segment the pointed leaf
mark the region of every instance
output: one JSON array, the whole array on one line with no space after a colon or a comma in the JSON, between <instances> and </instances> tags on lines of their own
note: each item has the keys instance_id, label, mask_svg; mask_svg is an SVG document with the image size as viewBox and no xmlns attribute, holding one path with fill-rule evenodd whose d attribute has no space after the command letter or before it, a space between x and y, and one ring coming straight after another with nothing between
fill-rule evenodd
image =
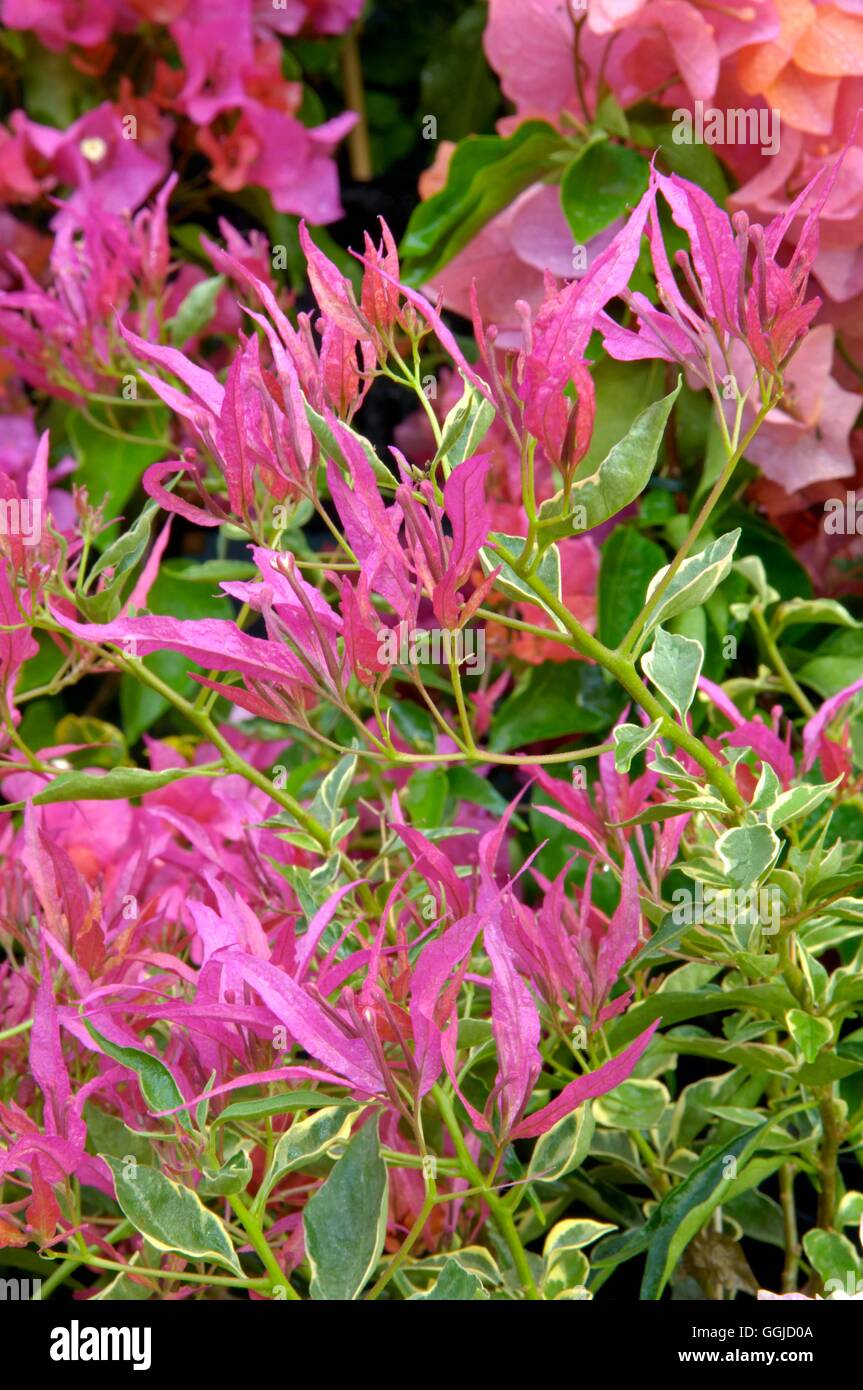
<instances>
[{"instance_id":1,"label":"pointed leaf","mask_svg":"<svg viewBox=\"0 0 863 1390\"><path fill-rule=\"evenodd\" d=\"M380 1153L377 1118L373 1118L356 1134L322 1186L308 1201L303 1217L307 1254L312 1274L310 1292L313 1300L351 1301L357 1298L374 1271L384 1246L388 1208L388 1173Z\"/></svg>"},{"instance_id":2,"label":"pointed leaf","mask_svg":"<svg viewBox=\"0 0 863 1390\"><path fill-rule=\"evenodd\" d=\"M651 611L645 632L649 632L660 623L704 603L730 572L733 554L741 533L739 528L720 537L697 554L684 560L657 604ZM648 604L653 594L666 575L670 566L664 566L652 579L646 596Z\"/></svg>"},{"instance_id":3,"label":"pointed leaf","mask_svg":"<svg viewBox=\"0 0 863 1390\"><path fill-rule=\"evenodd\" d=\"M109 1155L101 1155L113 1173L117 1201L125 1216L146 1239L159 1250L178 1253L192 1260L218 1264L241 1277L242 1270L226 1229L220 1220L206 1208L194 1192L171 1181L154 1167L136 1166L127 1177L130 1165Z\"/></svg>"},{"instance_id":4,"label":"pointed leaf","mask_svg":"<svg viewBox=\"0 0 863 1390\"><path fill-rule=\"evenodd\" d=\"M700 642L658 627L655 633L653 646L642 658L642 666L649 680L667 698L682 722L693 702L704 659L704 650Z\"/></svg>"}]
</instances>

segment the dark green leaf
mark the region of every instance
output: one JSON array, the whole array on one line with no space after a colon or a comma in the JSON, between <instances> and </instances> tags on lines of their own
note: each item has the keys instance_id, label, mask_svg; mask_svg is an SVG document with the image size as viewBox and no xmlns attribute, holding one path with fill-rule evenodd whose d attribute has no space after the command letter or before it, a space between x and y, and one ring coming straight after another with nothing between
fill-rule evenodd
<instances>
[{"instance_id":1,"label":"dark green leaf","mask_svg":"<svg viewBox=\"0 0 863 1390\"><path fill-rule=\"evenodd\" d=\"M635 150L603 140L588 146L567 168L561 184L561 204L576 243L584 244L623 215L638 202L648 185L649 165L646 159Z\"/></svg>"}]
</instances>

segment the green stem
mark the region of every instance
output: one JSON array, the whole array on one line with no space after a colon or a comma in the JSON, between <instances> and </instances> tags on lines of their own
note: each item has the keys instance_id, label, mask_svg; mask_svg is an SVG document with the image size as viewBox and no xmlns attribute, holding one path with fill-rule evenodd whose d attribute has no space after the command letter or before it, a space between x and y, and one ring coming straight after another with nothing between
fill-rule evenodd
<instances>
[{"instance_id":1,"label":"green stem","mask_svg":"<svg viewBox=\"0 0 863 1390\"><path fill-rule=\"evenodd\" d=\"M800 1251L794 1195L794 1167L792 1163L784 1163L779 1171L779 1183L780 1201L782 1209L785 1256L782 1278L782 1293L796 1292Z\"/></svg>"},{"instance_id":2,"label":"green stem","mask_svg":"<svg viewBox=\"0 0 863 1390\"><path fill-rule=\"evenodd\" d=\"M488 1186L482 1173L471 1156L464 1139L451 1101L440 1085L436 1084L432 1091L441 1117L450 1134L464 1173L481 1192L508 1247L526 1298L531 1301L541 1301L541 1297L531 1270L527 1255L519 1235L512 1215L501 1198Z\"/></svg>"},{"instance_id":3,"label":"green stem","mask_svg":"<svg viewBox=\"0 0 863 1390\"><path fill-rule=\"evenodd\" d=\"M249 1237L251 1243L269 1274L269 1285L272 1290L284 1289L289 1300L302 1301L299 1294L293 1288L287 1275L280 1267L268 1245L260 1225L238 1195L229 1195L227 1199Z\"/></svg>"},{"instance_id":4,"label":"green stem","mask_svg":"<svg viewBox=\"0 0 863 1390\"><path fill-rule=\"evenodd\" d=\"M842 1136L840 1116L832 1094L832 1087L826 1086L819 1093L819 1110L821 1118L823 1135L818 1160L820 1186L817 1216L817 1224L821 1229L834 1230L837 1199L837 1159Z\"/></svg>"},{"instance_id":5,"label":"green stem","mask_svg":"<svg viewBox=\"0 0 863 1390\"><path fill-rule=\"evenodd\" d=\"M117 654L116 658L121 666L141 682L160 694L192 723L219 750L227 767L262 790L291 814L300 826L318 842L324 852L328 852L330 845L329 832L287 791L276 787L274 783L241 757L224 738L209 716L200 711L136 659Z\"/></svg>"},{"instance_id":6,"label":"green stem","mask_svg":"<svg viewBox=\"0 0 863 1390\"><path fill-rule=\"evenodd\" d=\"M792 697L807 718L812 718L817 711L797 682L787 666L775 641L771 635L762 612L754 607L751 611L753 623L767 655L788 694Z\"/></svg>"},{"instance_id":7,"label":"green stem","mask_svg":"<svg viewBox=\"0 0 863 1390\"><path fill-rule=\"evenodd\" d=\"M700 510L694 523L663 578L628 631L618 649L621 654L627 654L633 649L651 614L656 608L695 543L746 450L775 402L769 401L763 405L750 429L742 441L733 448L722 470Z\"/></svg>"},{"instance_id":8,"label":"green stem","mask_svg":"<svg viewBox=\"0 0 863 1390\"><path fill-rule=\"evenodd\" d=\"M423 1230L437 1200L433 1184L426 1192L423 1205L406 1238L399 1250L387 1266L366 1296L366 1300L375 1300L405 1261Z\"/></svg>"},{"instance_id":9,"label":"green stem","mask_svg":"<svg viewBox=\"0 0 863 1390\"><path fill-rule=\"evenodd\" d=\"M32 1018L0 1032L0 1043L27 1031L33 1026L34 1020Z\"/></svg>"},{"instance_id":10,"label":"green stem","mask_svg":"<svg viewBox=\"0 0 863 1390\"><path fill-rule=\"evenodd\" d=\"M745 807L745 803L731 775L697 737L681 726L677 725L640 679L633 662L620 652L611 650L584 629L551 590L536 575L524 575L523 579L541 601L542 606L557 617L569 633L572 646L608 671L637 703L655 720L661 720L660 735L690 755L700 766L731 808L741 812ZM515 559L505 547L498 545L497 550L503 560L512 567Z\"/></svg>"}]
</instances>

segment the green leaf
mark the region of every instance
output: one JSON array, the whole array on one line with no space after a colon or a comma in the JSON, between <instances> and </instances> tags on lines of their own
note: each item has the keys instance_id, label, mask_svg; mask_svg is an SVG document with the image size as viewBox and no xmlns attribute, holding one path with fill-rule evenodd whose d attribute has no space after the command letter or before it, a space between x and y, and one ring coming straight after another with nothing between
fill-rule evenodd
<instances>
[{"instance_id":1,"label":"green leaf","mask_svg":"<svg viewBox=\"0 0 863 1390\"><path fill-rule=\"evenodd\" d=\"M662 722L659 718L647 727L628 723L616 725L612 731L615 748L615 771L620 772L629 772L634 758L640 752L657 739Z\"/></svg>"},{"instance_id":2,"label":"green leaf","mask_svg":"<svg viewBox=\"0 0 863 1390\"><path fill-rule=\"evenodd\" d=\"M495 582L497 588L510 597L542 608L549 613L558 630L564 630L559 620L545 606L522 576L492 547L483 547L479 553L482 566L486 574L499 567L500 571ZM546 586L557 600L561 600L561 580L560 557L556 545L550 545L543 553L534 576ZM516 561L520 560L525 544L524 537L491 532L488 539L501 547Z\"/></svg>"},{"instance_id":3,"label":"green leaf","mask_svg":"<svg viewBox=\"0 0 863 1390\"><path fill-rule=\"evenodd\" d=\"M778 600L779 594L768 582L763 561L759 555L747 555L734 562L733 569L744 576L754 589L758 603L764 610Z\"/></svg>"},{"instance_id":4,"label":"green leaf","mask_svg":"<svg viewBox=\"0 0 863 1390\"><path fill-rule=\"evenodd\" d=\"M590 1102L582 1105L558 1122L537 1140L529 1163L527 1177L529 1182L551 1182L557 1180L581 1165L588 1153L594 1130L594 1122Z\"/></svg>"},{"instance_id":5,"label":"green leaf","mask_svg":"<svg viewBox=\"0 0 863 1390\"><path fill-rule=\"evenodd\" d=\"M449 786L446 772L440 768L415 772L409 779L403 795L411 815L411 823L420 828L433 828L442 825Z\"/></svg>"},{"instance_id":6,"label":"green leaf","mask_svg":"<svg viewBox=\"0 0 863 1390\"><path fill-rule=\"evenodd\" d=\"M555 168L555 156L567 148L567 141L544 121L529 120L521 124L512 136L504 137L494 135L470 136L458 145L450 161L446 186L432 197L415 207L400 249L405 283L419 286L432 277L499 212L510 204L521 191L550 174Z\"/></svg>"},{"instance_id":7,"label":"green leaf","mask_svg":"<svg viewBox=\"0 0 863 1390\"><path fill-rule=\"evenodd\" d=\"M326 459L333 459L348 479L352 478L352 471L348 461L335 435L325 418L316 412L304 397L305 411L309 425ZM395 477L381 460L368 440L345 423L341 421L342 427L361 448L374 472L378 482L390 491L394 491L396 484Z\"/></svg>"},{"instance_id":8,"label":"green leaf","mask_svg":"<svg viewBox=\"0 0 863 1390\"><path fill-rule=\"evenodd\" d=\"M138 1075L141 1093L151 1113L157 1114L184 1105L184 1099L171 1072L162 1060L151 1053L129 1046L120 1046L101 1034L89 1018L82 1016L82 1021L103 1052ZM175 1116L190 1133L195 1133L186 1109Z\"/></svg>"},{"instance_id":9,"label":"green leaf","mask_svg":"<svg viewBox=\"0 0 863 1390\"><path fill-rule=\"evenodd\" d=\"M594 1242L602 1236L615 1229L613 1225L591 1219L578 1218L563 1220L555 1224L546 1237L543 1248L543 1259L547 1263L557 1254L564 1250L581 1249Z\"/></svg>"},{"instance_id":10,"label":"green leaf","mask_svg":"<svg viewBox=\"0 0 863 1390\"><path fill-rule=\"evenodd\" d=\"M647 188L650 170L647 160L635 150L603 140L588 145L567 168L561 183L561 203L575 241L582 245L602 231L637 203Z\"/></svg>"},{"instance_id":11,"label":"green leaf","mask_svg":"<svg viewBox=\"0 0 863 1390\"><path fill-rule=\"evenodd\" d=\"M603 354L592 369L596 399L596 416L593 433L587 453L579 466L581 473L588 473L608 455L613 446L624 439L640 414L653 402L660 400L666 389L665 365L656 360L627 363L616 361ZM679 399L678 405L687 398L685 391Z\"/></svg>"},{"instance_id":12,"label":"green leaf","mask_svg":"<svg viewBox=\"0 0 863 1390\"><path fill-rule=\"evenodd\" d=\"M624 437L614 444L608 454L586 474L577 475L571 488L564 513L564 493L560 492L543 503L538 512L543 537L561 537L590 530L602 524L632 503L643 491L654 469L669 415L681 389L681 378L674 391L649 405L639 414Z\"/></svg>"},{"instance_id":13,"label":"green leaf","mask_svg":"<svg viewBox=\"0 0 863 1390\"><path fill-rule=\"evenodd\" d=\"M154 1150L149 1139L126 1126L119 1118L101 1111L90 1101L85 1106L88 1147L95 1153L108 1153L117 1158L132 1157L140 1164L152 1164L155 1160Z\"/></svg>"},{"instance_id":14,"label":"green leaf","mask_svg":"<svg viewBox=\"0 0 863 1390\"><path fill-rule=\"evenodd\" d=\"M341 808L350 788L357 764L357 755L347 754L341 758L324 779L315 796L310 808L310 813L332 831L339 822Z\"/></svg>"},{"instance_id":15,"label":"green leaf","mask_svg":"<svg viewBox=\"0 0 863 1390\"><path fill-rule=\"evenodd\" d=\"M731 1195L731 1178L757 1148L771 1126L782 1117L778 1115L721 1145L708 1148L686 1177L665 1196L642 1227L606 1240L592 1254L594 1267L617 1263L647 1250L647 1259L640 1294L641 1300L658 1300L675 1266L692 1238L706 1223L713 1211Z\"/></svg>"},{"instance_id":16,"label":"green leaf","mask_svg":"<svg viewBox=\"0 0 863 1390\"><path fill-rule=\"evenodd\" d=\"M197 336L210 322L215 312L218 297L225 283L225 276L216 274L195 284L184 297L174 315L166 321L171 343L175 348L181 348L190 339Z\"/></svg>"},{"instance_id":17,"label":"green leaf","mask_svg":"<svg viewBox=\"0 0 863 1390\"><path fill-rule=\"evenodd\" d=\"M740 534L739 528L722 536L698 553L684 560L657 604L651 611L645 634L661 623L705 602L730 572L733 556ZM671 567L665 565L653 578L646 593L648 602Z\"/></svg>"},{"instance_id":18,"label":"green leaf","mask_svg":"<svg viewBox=\"0 0 863 1390\"><path fill-rule=\"evenodd\" d=\"M784 986L764 985L725 990L707 986L696 992L657 994L631 1007L627 1012L608 1027L609 1044L613 1051L617 1051L631 1041L653 1021L660 1017L664 1027L716 1012L738 1008L751 1008L764 1009L777 1018L782 1018L786 1010L794 1005L793 998Z\"/></svg>"},{"instance_id":19,"label":"green leaf","mask_svg":"<svg viewBox=\"0 0 863 1390\"><path fill-rule=\"evenodd\" d=\"M96 1293L91 1295L92 1301L146 1301L156 1296L156 1286L158 1281L138 1282L125 1274L118 1274ZM127 1262L128 1266L132 1271L137 1264L143 1265L142 1252L136 1250Z\"/></svg>"},{"instance_id":20,"label":"green leaf","mask_svg":"<svg viewBox=\"0 0 863 1390\"><path fill-rule=\"evenodd\" d=\"M774 829L778 829L793 820L806 817L829 796L842 780L842 774L830 783L817 785L804 783L779 795L767 811L767 820Z\"/></svg>"},{"instance_id":21,"label":"green leaf","mask_svg":"<svg viewBox=\"0 0 863 1390\"><path fill-rule=\"evenodd\" d=\"M787 1012L785 1018L789 1033L799 1048L807 1063L813 1063L821 1050L831 1042L833 1034L833 1027L828 1019L816 1017L796 1008Z\"/></svg>"},{"instance_id":22,"label":"green leaf","mask_svg":"<svg viewBox=\"0 0 863 1390\"><path fill-rule=\"evenodd\" d=\"M771 764L765 761L750 805L750 809L766 811L775 804L776 798L782 794L782 784Z\"/></svg>"},{"instance_id":23,"label":"green leaf","mask_svg":"<svg viewBox=\"0 0 863 1390\"><path fill-rule=\"evenodd\" d=\"M481 806L500 816L506 811L508 803L505 797L487 780L469 768L449 767L446 774L450 794L458 801L462 801ZM520 819L516 814L511 823L519 829ZM521 821L522 829L525 822Z\"/></svg>"},{"instance_id":24,"label":"green leaf","mask_svg":"<svg viewBox=\"0 0 863 1390\"><path fill-rule=\"evenodd\" d=\"M279 1138L271 1162L256 1198L256 1206L262 1206L273 1187L288 1173L311 1163L324 1154L337 1142L346 1141L349 1137L357 1106L334 1105L319 1110L309 1117L294 1121L288 1131Z\"/></svg>"},{"instance_id":25,"label":"green leaf","mask_svg":"<svg viewBox=\"0 0 863 1390\"><path fill-rule=\"evenodd\" d=\"M449 1258L431 1289L426 1292L411 1295L408 1301L486 1301L489 1296L479 1278L461 1265L457 1259Z\"/></svg>"},{"instance_id":26,"label":"green leaf","mask_svg":"<svg viewBox=\"0 0 863 1390\"><path fill-rule=\"evenodd\" d=\"M722 166L712 149L702 144L677 144L672 137L676 127L669 121L661 121L648 127L631 125L631 138L634 143L658 152L660 161L670 171L677 174L704 189L715 202L722 206L729 193L728 183Z\"/></svg>"},{"instance_id":27,"label":"green leaf","mask_svg":"<svg viewBox=\"0 0 863 1390\"><path fill-rule=\"evenodd\" d=\"M171 1181L154 1167L136 1166L133 1177L125 1175L128 1165L110 1155L102 1154L114 1177L117 1202L126 1217L147 1240L159 1250L181 1254L192 1260L218 1264L242 1278L242 1270L226 1229L220 1220L206 1208L194 1192Z\"/></svg>"},{"instance_id":28,"label":"green leaf","mask_svg":"<svg viewBox=\"0 0 863 1390\"><path fill-rule=\"evenodd\" d=\"M253 1141L245 1141L237 1150L219 1169L213 1170L203 1166L198 1190L203 1196L213 1197L239 1194L245 1190L251 1181L253 1174L253 1168L249 1150L253 1147Z\"/></svg>"},{"instance_id":29,"label":"green leaf","mask_svg":"<svg viewBox=\"0 0 863 1390\"><path fill-rule=\"evenodd\" d=\"M65 715L55 726L54 743L81 745L77 750L68 752L63 759L72 769L85 768L102 768L106 770L124 763L128 757L128 749L122 731L115 726L91 716Z\"/></svg>"},{"instance_id":30,"label":"green leaf","mask_svg":"<svg viewBox=\"0 0 863 1390\"><path fill-rule=\"evenodd\" d=\"M612 648L616 648L644 607L645 596L650 580L664 561L664 553L660 546L644 535L635 526L621 525L615 527L602 547L597 594L598 602L598 631L601 642Z\"/></svg>"},{"instance_id":31,"label":"green leaf","mask_svg":"<svg viewBox=\"0 0 863 1390\"><path fill-rule=\"evenodd\" d=\"M574 732L595 732L613 725L621 703L620 692L608 683L599 669L584 662L555 663L545 662L529 669L519 680L515 689L496 711L490 740L493 751L507 751L540 740L557 738Z\"/></svg>"},{"instance_id":32,"label":"green leaf","mask_svg":"<svg viewBox=\"0 0 863 1390\"><path fill-rule=\"evenodd\" d=\"M213 1121L213 1125L231 1122L243 1123L264 1118L270 1118L302 1109L310 1109L328 1107L353 1108L353 1102L347 1100L343 1101L319 1092L307 1090L298 1090L282 1094L234 1102L226 1107Z\"/></svg>"},{"instance_id":33,"label":"green leaf","mask_svg":"<svg viewBox=\"0 0 863 1390\"><path fill-rule=\"evenodd\" d=\"M87 573L86 587L88 591L96 578L108 567L114 567L114 579L110 587L113 589L117 580L127 571L134 566L143 554L149 541L153 520L159 510L158 504L152 500L144 508L130 529L121 535L107 547Z\"/></svg>"},{"instance_id":34,"label":"green leaf","mask_svg":"<svg viewBox=\"0 0 863 1390\"><path fill-rule=\"evenodd\" d=\"M356 1134L324 1183L310 1198L304 1212L306 1251L312 1274L310 1292L312 1300L351 1301L357 1298L373 1272L383 1250L388 1210L388 1173L380 1153L377 1118L373 1118Z\"/></svg>"},{"instance_id":35,"label":"green leaf","mask_svg":"<svg viewBox=\"0 0 863 1390\"><path fill-rule=\"evenodd\" d=\"M201 776L199 768L169 769L159 772L138 768L116 767L101 776L89 775L82 772L64 772L55 777L44 789L34 794L30 801L35 805L92 800L112 800L136 797L191 776ZM20 808L28 803L15 803ZM15 809L6 805L5 810Z\"/></svg>"},{"instance_id":36,"label":"green leaf","mask_svg":"<svg viewBox=\"0 0 863 1390\"><path fill-rule=\"evenodd\" d=\"M861 1272L861 1263L853 1245L846 1237L837 1233L816 1228L809 1231L804 1235L802 1243L806 1255L822 1282L826 1285L831 1282L830 1293L837 1289L843 1293L859 1292L858 1283Z\"/></svg>"},{"instance_id":37,"label":"green leaf","mask_svg":"<svg viewBox=\"0 0 863 1390\"><path fill-rule=\"evenodd\" d=\"M667 632L663 627L657 627L655 634L653 646L642 658L642 667L648 678L665 697L676 711L682 723L694 699L704 660L704 649L699 642L678 634Z\"/></svg>"},{"instance_id":38,"label":"green leaf","mask_svg":"<svg viewBox=\"0 0 863 1390\"><path fill-rule=\"evenodd\" d=\"M676 950L683 933L688 929L687 924L676 922L673 914L669 913L663 919L660 925L647 942L628 963L627 970L632 971L640 967L649 960L655 957L660 957Z\"/></svg>"},{"instance_id":39,"label":"green leaf","mask_svg":"<svg viewBox=\"0 0 863 1390\"><path fill-rule=\"evenodd\" d=\"M765 825L737 826L723 834L716 843L716 848L728 881L736 888L751 888L774 863L781 849L780 841L771 828Z\"/></svg>"},{"instance_id":40,"label":"green leaf","mask_svg":"<svg viewBox=\"0 0 863 1390\"><path fill-rule=\"evenodd\" d=\"M863 630L846 631L841 630L830 634L819 646L812 657L793 672L798 682L811 687L824 699L829 698L859 679L863 660ZM850 704L845 709L846 719L850 715L852 708Z\"/></svg>"},{"instance_id":41,"label":"green leaf","mask_svg":"<svg viewBox=\"0 0 863 1390\"><path fill-rule=\"evenodd\" d=\"M612 1091L594 1101L594 1112L599 1123L613 1129L644 1131L656 1127L670 1103L669 1093L663 1084L655 1080L630 1079L623 1082Z\"/></svg>"},{"instance_id":42,"label":"green leaf","mask_svg":"<svg viewBox=\"0 0 863 1390\"><path fill-rule=\"evenodd\" d=\"M781 604L773 615L771 628L774 639L780 635L786 628L795 624L821 623L850 628L859 628L862 624L852 616L844 606L834 599L793 599Z\"/></svg>"},{"instance_id":43,"label":"green leaf","mask_svg":"<svg viewBox=\"0 0 863 1390\"><path fill-rule=\"evenodd\" d=\"M426 59L420 75L420 111L438 113L437 139L457 141L476 131L492 128L501 99L500 88L484 54L482 38L488 12L484 5L476 4L467 7L448 28L429 37ZM399 103L395 103L403 121L409 118ZM398 29L401 37L404 15L400 15ZM416 81L416 75L412 71L408 80L411 85ZM412 152L414 140L412 135L408 149ZM376 160L375 169L378 175L381 171Z\"/></svg>"},{"instance_id":44,"label":"green leaf","mask_svg":"<svg viewBox=\"0 0 863 1390\"><path fill-rule=\"evenodd\" d=\"M443 425L441 442L435 456L435 462L442 461L446 477L457 466L476 453L495 417L495 408L473 383L464 378L464 390L461 398L448 414Z\"/></svg>"}]
</instances>

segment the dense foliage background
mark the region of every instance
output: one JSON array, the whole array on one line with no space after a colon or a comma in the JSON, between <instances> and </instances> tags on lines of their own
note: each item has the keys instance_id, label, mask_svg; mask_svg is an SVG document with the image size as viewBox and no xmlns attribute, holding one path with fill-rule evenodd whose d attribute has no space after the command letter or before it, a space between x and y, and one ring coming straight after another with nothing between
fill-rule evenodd
<instances>
[{"instance_id":1,"label":"dense foliage background","mask_svg":"<svg viewBox=\"0 0 863 1390\"><path fill-rule=\"evenodd\" d=\"M710 1299L860 1297L863 1115L863 667L860 300L863 295L863 7L858 0L489 0L368 0L3 0L0 62L0 1264L53 1299Z\"/></svg>"}]
</instances>

